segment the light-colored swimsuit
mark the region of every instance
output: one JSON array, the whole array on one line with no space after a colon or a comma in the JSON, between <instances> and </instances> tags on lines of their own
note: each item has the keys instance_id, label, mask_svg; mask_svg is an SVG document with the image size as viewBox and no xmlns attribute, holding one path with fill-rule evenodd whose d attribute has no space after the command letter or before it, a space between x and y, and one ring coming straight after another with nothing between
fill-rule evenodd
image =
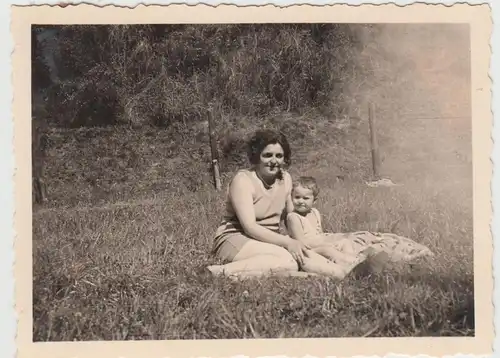
<instances>
[{"instance_id":1,"label":"light-colored swimsuit","mask_svg":"<svg viewBox=\"0 0 500 358\"><path fill-rule=\"evenodd\" d=\"M283 170L283 179L277 180L270 188L266 188L253 170L239 170L235 176L244 176L249 185L248 190L252 193L254 210L257 224L270 230L275 232L279 232L281 219L286 207L287 198L291 191L292 185L291 175L287 172ZM231 202L230 192L228 187L226 205L226 212L221 223L216 232L214 240L213 251L215 256L227 262L231 262L244 245L250 240L254 240L245 234L235 212Z\"/></svg>"},{"instance_id":2,"label":"light-colored swimsuit","mask_svg":"<svg viewBox=\"0 0 500 358\"><path fill-rule=\"evenodd\" d=\"M321 219L319 211L315 208L312 208L310 213L306 216L301 215L295 212L288 213L288 216L296 217L302 226L304 244L307 244L310 248L315 248L325 243L325 242L321 225Z\"/></svg>"}]
</instances>

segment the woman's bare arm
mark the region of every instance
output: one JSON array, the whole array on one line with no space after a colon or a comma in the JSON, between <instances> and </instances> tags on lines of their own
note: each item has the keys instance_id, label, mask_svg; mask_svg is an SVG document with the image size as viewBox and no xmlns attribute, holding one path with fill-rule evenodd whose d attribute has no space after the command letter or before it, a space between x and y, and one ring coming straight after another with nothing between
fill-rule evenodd
<instances>
[{"instance_id":1,"label":"woman's bare arm","mask_svg":"<svg viewBox=\"0 0 500 358\"><path fill-rule=\"evenodd\" d=\"M229 191L232 205L245 234L259 241L273 244L287 248L292 239L286 236L276 233L257 224L255 214L253 207L253 201L252 194L247 190L252 186L248 182L249 179L243 175L236 175L231 183Z\"/></svg>"},{"instance_id":2,"label":"woman's bare arm","mask_svg":"<svg viewBox=\"0 0 500 358\"><path fill-rule=\"evenodd\" d=\"M284 173L284 174L287 187L287 191L286 208L286 214L290 213L294 211L294 206L292 200L292 179L289 173L287 172Z\"/></svg>"},{"instance_id":3,"label":"woman's bare arm","mask_svg":"<svg viewBox=\"0 0 500 358\"><path fill-rule=\"evenodd\" d=\"M301 242L304 242L304 233L302 225L299 218L298 219L297 215L292 213L287 216L287 228L288 232L292 238Z\"/></svg>"},{"instance_id":4,"label":"woman's bare arm","mask_svg":"<svg viewBox=\"0 0 500 358\"><path fill-rule=\"evenodd\" d=\"M294 206L292 200L292 179L289 173L285 171L284 176L285 176L286 190L286 203L284 212L283 212L281 217L280 224L283 224L287 230L288 231L286 218L288 214L294 211Z\"/></svg>"}]
</instances>

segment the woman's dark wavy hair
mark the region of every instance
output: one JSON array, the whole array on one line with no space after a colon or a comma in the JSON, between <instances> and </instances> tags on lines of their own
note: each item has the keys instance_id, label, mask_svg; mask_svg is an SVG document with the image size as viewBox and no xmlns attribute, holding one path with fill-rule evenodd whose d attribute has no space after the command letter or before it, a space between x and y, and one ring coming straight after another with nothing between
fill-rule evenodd
<instances>
[{"instance_id":1,"label":"woman's dark wavy hair","mask_svg":"<svg viewBox=\"0 0 500 358\"><path fill-rule=\"evenodd\" d=\"M288 141L286 137L283 133L271 130L257 130L248 142L248 149L247 153L248 157L250 163L254 165L259 163L261 154L265 147L271 144L280 144L283 149L284 153L284 162L286 166L291 166L291 149Z\"/></svg>"}]
</instances>

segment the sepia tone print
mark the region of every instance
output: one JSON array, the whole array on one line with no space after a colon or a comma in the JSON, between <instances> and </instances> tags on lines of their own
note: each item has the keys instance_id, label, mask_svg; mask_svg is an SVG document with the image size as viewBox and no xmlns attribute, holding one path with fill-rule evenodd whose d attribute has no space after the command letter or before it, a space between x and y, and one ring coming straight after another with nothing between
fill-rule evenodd
<instances>
[{"instance_id":1,"label":"sepia tone print","mask_svg":"<svg viewBox=\"0 0 500 358\"><path fill-rule=\"evenodd\" d=\"M290 337L474 335L472 184L469 31L468 25L426 24L282 24L200 25L60 26L35 27L37 50L31 66L52 76L47 85L32 84L43 99L34 106L34 123L46 122L49 145L46 156L34 156L34 163L46 162L47 204L34 210L34 339L55 340ZM391 233L411 238L435 253L380 273L348 277L289 279L262 278L236 284L226 280L200 275L200 269L225 257L210 257L212 241L224 211L225 191L215 191L210 164L216 158L225 190L237 170L248 167L245 144L255 131L266 128L281 131L291 144L293 160L289 169L293 181L305 174L315 177L322 194L316 198L325 230L336 233L365 231ZM381 156L380 169L396 186L367 186L373 175L369 117L377 117L373 129ZM210 152L208 123L210 109L214 121L215 153ZM279 249L263 256L278 266ZM233 264L226 267L243 276ZM364 233L347 240L365 239ZM251 233L240 231L252 241ZM251 267L260 271L261 263Z\"/></svg>"},{"instance_id":2,"label":"sepia tone print","mask_svg":"<svg viewBox=\"0 0 500 358\"><path fill-rule=\"evenodd\" d=\"M479 32L468 22L374 22L360 15L359 22L308 21L171 23L148 21L125 24L46 21L30 24L31 111L32 263L32 342L143 341L200 342L204 340L264 340L270 338L364 338L447 338L486 340L488 324L478 324L478 301L484 304L489 281L478 283L478 270L491 277L488 267L475 256L489 245L477 243L477 235L485 231L484 220L478 217L478 199L486 197L477 190L477 169L490 154L472 149L478 144L475 102L478 77L472 65L478 61L472 40Z\"/></svg>"}]
</instances>

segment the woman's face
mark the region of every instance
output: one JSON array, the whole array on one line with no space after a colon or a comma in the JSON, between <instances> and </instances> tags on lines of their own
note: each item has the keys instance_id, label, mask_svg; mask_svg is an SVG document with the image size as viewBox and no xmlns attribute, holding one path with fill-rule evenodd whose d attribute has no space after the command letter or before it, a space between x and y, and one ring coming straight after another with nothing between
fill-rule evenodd
<instances>
[{"instance_id":1,"label":"woman's face","mask_svg":"<svg viewBox=\"0 0 500 358\"><path fill-rule=\"evenodd\" d=\"M263 150L260 155L260 161L257 167L257 169L262 177L269 178L276 177L284 163L284 150L280 144L276 143L267 145Z\"/></svg>"}]
</instances>

